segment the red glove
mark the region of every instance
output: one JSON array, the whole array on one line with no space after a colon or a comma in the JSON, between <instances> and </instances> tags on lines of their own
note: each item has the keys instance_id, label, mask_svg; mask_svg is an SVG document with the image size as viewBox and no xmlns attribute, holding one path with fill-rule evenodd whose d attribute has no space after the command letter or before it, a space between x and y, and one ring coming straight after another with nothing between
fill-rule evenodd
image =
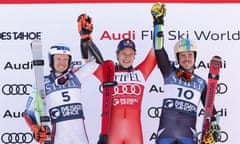
<instances>
[{"instance_id":1,"label":"red glove","mask_svg":"<svg viewBox=\"0 0 240 144\"><path fill-rule=\"evenodd\" d=\"M85 14L81 14L78 18L77 20L78 24L78 31L80 34L82 40L91 39L91 34L93 30L92 18L88 16L88 15L84 13Z\"/></svg>"},{"instance_id":2,"label":"red glove","mask_svg":"<svg viewBox=\"0 0 240 144\"><path fill-rule=\"evenodd\" d=\"M33 125L32 127L33 135L34 139L39 142L41 143L45 141L47 139L48 133L45 127L43 126Z\"/></svg>"}]
</instances>

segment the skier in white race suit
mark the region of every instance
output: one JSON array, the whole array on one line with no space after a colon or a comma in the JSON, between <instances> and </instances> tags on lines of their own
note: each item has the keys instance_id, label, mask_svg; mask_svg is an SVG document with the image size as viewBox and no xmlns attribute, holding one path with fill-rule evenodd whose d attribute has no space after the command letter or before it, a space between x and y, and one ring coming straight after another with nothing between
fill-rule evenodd
<instances>
[{"instance_id":1,"label":"skier in white race suit","mask_svg":"<svg viewBox=\"0 0 240 144\"><path fill-rule=\"evenodd\" d=\"M81 102L81 85L83 81L87 78L97 69L99 65L103 60L100 53L97 53L98 57L89 56L89 58L83 66L71 68L71 60L72 58L70 49L68 46L61 44L57 44L50 47L49 52L49 62L51 70L49 75L45 76L44 79L46 95L45 102L46 100L46 106L48 110L52 125L50 134L45 127L37 125L37 118L35 114L34 105L35 105L34 100L31 104L24 112L24 117L27 123L33 132L34 138L37 142L44 143L49 134L51 135L51 144L88 144L89 142L87 134L85 127L84 120L83 104ZM82 35L91 33L92 27L88 27L88 29L82 29L81 32ZM83 43L88 41L81 40L82 49L88 49L82 47L87 45ZM99 52L98 50L95 51Z\"/></svg>"}]
</instances>

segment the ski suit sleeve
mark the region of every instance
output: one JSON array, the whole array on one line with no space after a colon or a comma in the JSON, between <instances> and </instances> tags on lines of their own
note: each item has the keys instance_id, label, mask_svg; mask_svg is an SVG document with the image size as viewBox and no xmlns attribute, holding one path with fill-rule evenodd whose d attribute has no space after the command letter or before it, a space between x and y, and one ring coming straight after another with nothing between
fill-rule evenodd
<instances>
[{"instance_id":1,"label":"ski suit sleeve","mask_svg":"<svg viewBox=\"0 0 240 144\"><path fill-rule=\"evenodd\" d=\"M28 125L31 129L32 131L32 127L39 124L39 121L37 117L37 112L35 110L36 100L35 96L31 96L36 94L34 93L36 92L32 92L31 94L32 95L28 97L25 110L24 109L23 115L24 119Z\"/></svg>"},{"instance_id":2,"label":"ski suit sleeve","mask_svg":"<svg viewBox=\"0 0 240 144\"><path fill-rule=\"evenodd\" d=\"M166 10L164 4L159 3L155 3L157 4L154 4L151 10L151 13L153 17L153 46L154 48L157 61L157 64L163 76L163 77L167 77L170 73L172 68L168 55L165 49L164 48L164 30L163 32L164 24L164 17L166 13Z\"/></svg>"},{"instance_id":3,"label":"ski suit sleeve","mask_svg":"<svg viewBox=\"0 0 240 144\"><path fill-rule=\"evenodd\" d=\"M146 80L155 67L156 65L156 58L154 53L154 49L152 48L151 48L143 62L139 64L136 68L137 69L141 70L141 72L142 72L145 79Z\"/></svg>"},{"instance_id":4,"label":"ski suit sleeve","mask_svg":"<svg viewBox=\"0 0 240 144\"><path fill-rule=\"evenodd\" d=\"M84 13L80 15L77 20L78 26L78 31L80 35L81 39L80 46L81 50L82 58L87 59L92 56L94 56L98 64L102 64L104 61L101 53L97 46L96 46L92 40L91 34L93 30L92 18L86 14Z\"/></svg>"},{"instance_id":5,"label":"ski suit sleeve","mask_svg":"<svg viewBox=\"0 0 240 144\"><path fill-rule=\"evenodd\" d=\"M99 79L100 82L103 82L103 68L101 64L94 73L94 76Z\"/></svg>"},{"instance_id":6,"label":"ski suit sleeve","mask_svg":"<svg viewBox=\"0 0 240 144\"><path fill-rule=\"evenodd\" d=\"M86 63L82 66L75 72L78 77L80 81L83 81L87 78L94 73L94 72L99 66L100 65L95 62L95 59L90 60L92 61Z\"/></svg>"},{"instance_id":7,"label":"ski suit sleeve","mask_svg":"<svg viewBox=\"0 0 240 144\"><path fill-rule=\"evenodd\" d=\"M41 143L45 141L47 137L48 136L49 136L51 132L44 126L43 127L40 123L40 113L36 112L38 111L42 111L38 109L36 105L41 105L42 103L41 102L43 101L39 100L41 101L38 101L38 98L42 99L40 98L42 97L38 97L37 99L37 92L35 92L35 91L31 93L31 96L29 96L27 101L25 111L24 109L23 115L24 119L31 130L33 132L33 136L36 141ZM41 103L41 104L39 104L39 102ZM32 96L33 95L35 96Z\"/></svg>"},{"instance_id":8,"label":"ski suit sleeve","mask_svg":"<svg viewBox=\"0 0 240 144\"><path fill-rule=\"evenodd\" d=\"M164 42L163 31L162 27L160 30L159 26L160 28L162 24L156 24L158 25L154 25L154 29L153 44L154 48L157 61L157 64L163 76L163 77L167 77L170 73L172 68L171 63L169 59L168 55L164 47ZM161 33L161 35L158 34Z\"/></svg>"},{"instance_id":9,"label":"ski suit sleeve","mask_svg":"<svg viewBox=\"0 0 240 144\"><path fill-rule=\"evenodd\" d=\"M81 40L81 49L82 57L86 59L87 58L94 56L96 60L96 63L101 64L105 61L104 60L100 51L93 41L91 40L93 39L86 41Z\"/></svg>"},{"instance_id":10,"label":"ski suit sleeve","mask_svg":"<svg viewBox=\"0 0 240 144\"><path fill-rule=\"evenodd\" d=\"M172 68L171 63L169 59L168 55L164 48L160 49L162 50L155 50L156 57L157 61L157 64L163 76L163 77L167 77L171 72Z\"/></svg>"}]
</instances>

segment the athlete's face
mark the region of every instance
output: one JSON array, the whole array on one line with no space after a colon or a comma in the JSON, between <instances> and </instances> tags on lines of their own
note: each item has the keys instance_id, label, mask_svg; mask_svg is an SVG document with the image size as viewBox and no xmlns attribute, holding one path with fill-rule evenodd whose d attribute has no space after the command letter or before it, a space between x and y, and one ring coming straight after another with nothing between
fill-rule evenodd
<instances>
[{"instance_id":1,"label":"athlete's face","mask_svg":"<svg viewBox=\"0 0 240 144\"><path fill-rule=\"evenodd\" d=\"M180 52L179 55L179 62L180 66L184 68L186 70L191 73L193 71L194 67L195 60L194 56L194 52L188 51L190 52Z\"/></svg>"},{"instance_id":2,"label":"athlete's face","mask_svg":"<svg viewBox=\"0 0 240 144\"><path fill-rule=\"evenodd\" d=\"M124 49L118 52L117 54L117 58L120 66L124 67L125 68L130 68L128 67L132 66L133 63L135 58L135 51L131 48L124 48Z\"/></svg>"},{"instance_id":3,"label":"athlete's face","mask_svg":"<svg viewBox=\"0 0 240 144\"><path fill-rule=\"evenodd\" d=\"M69 59L70 59L68 55L64 54L57 54L53 56L53 60L54 64L53 65L56 73L62 73L67 70L69 63Z\"/></svg>"}]
</instances>

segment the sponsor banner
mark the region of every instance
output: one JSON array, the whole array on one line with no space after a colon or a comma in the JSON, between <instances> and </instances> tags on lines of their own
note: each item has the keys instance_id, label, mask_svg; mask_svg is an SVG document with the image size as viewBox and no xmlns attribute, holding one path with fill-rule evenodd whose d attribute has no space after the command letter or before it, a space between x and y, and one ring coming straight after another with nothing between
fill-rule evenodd
<instances>
[{"instance_id":1,"label":"sponsor banner","mask_svg":"<svg viewBox=\"0 0 240 144\"><path fill-rule=\"evenodd\" d=\"M72 51L74 63L80 65L84 63L80 54L80 44L79 35L77 31L77 17L84 12L88 13L93 19L94 28L93 37L94 41L101 51L105 59L110 59L117 62L116 55L116 50L117 44L120 39L127 38L133 39L136 43L137 54L135 58L134 66L140 63L145 57L152 45L152 18L150 13L150 9L154 1L127 2L123 1L106 2L100 1L96 4L91 1L86 2L78 0L74 1L56 1L34 0L30 2L29 0L21 1L14 0L10 1L1 1L0 17L1 21L0 34L0 44L1 55L0 66L1 79L0 86L0 101L2 102L0 106L0 125L1 143L6 143L7 140L12 140L7 143L17 143L15 140L25 143L35 143L28 134L29 129L22 116L28 97L31 96L31 92L35 85L34 80L34 75L32 67L30 44L33 39L37 38L43 40L43 52L46 63L44 73L48 74L50 70L48 64L48 49L52 44L59 43L64 43L70 47ZM238 19L240 11L240 1L218 1L219 4L212 4L213 1L208 1L166 1L167 13L164 29L165 41L165 47L171 60L175 60L173 48L176 41L182 38L189 38L194 40L198 47L198 51L195 72L206 79L208 75L209 61L213 55L220 55L223 60L215 98L217 110L220 114L221 136L221 143L231 144L238 143L238 133L236 126L238 122L237 110L238 82L236 77L239 65L237 60L238 56L240 36L240 20ZM142 124L144 140L144 144L154 144L156 137L159 122L159 118L161 114L162 99L165 94L162 76L158 68L156 67L146 83L142 105ZM82 103L86 126L87 131L90 143L96 143L100 132L102 95L100 82L93 76L82 83ZM197 125L198 131L201 131L202 122L204 111L200 103L197 111L198 121ZM133 91L126 91L129 93L138 93L138 87L132 86ZM13 3L17 5L5 5L4 3ZM120 92L123 90L117 89L116 92ZM59 4L48 4L57 2ZM126 90L124 86L120 88Z\"/></svg>"},{"instance_id":2,"label":"sponsor banner","mask_svg":"<svg viewBox=\"0 0 240 144\"><path fill-rule=\"evenodd\" d=\"M47 4L66 3L154 3L157 1L151 0L137 0L139 1L133 0L114 0L116 1L110 0L2 0L0 3L5 4L32 4L36 3L38 4L42 3ZM163 0L159 2L168 3L239 3L240 1L240 0Z\"/></svg>"}]
</instances>

